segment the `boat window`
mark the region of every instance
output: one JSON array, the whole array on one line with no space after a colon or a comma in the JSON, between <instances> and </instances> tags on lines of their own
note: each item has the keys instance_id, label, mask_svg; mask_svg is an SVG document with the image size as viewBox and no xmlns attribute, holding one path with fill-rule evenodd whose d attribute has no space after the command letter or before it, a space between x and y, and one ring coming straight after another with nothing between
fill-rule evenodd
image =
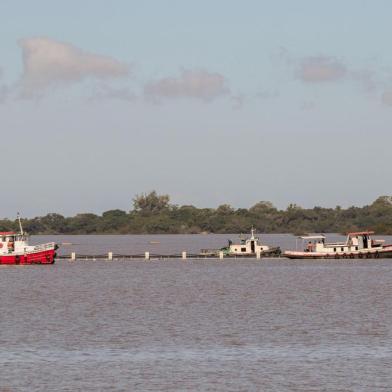
<instances>
[{"instance_id":1,"label":"boat window","mask_svg":"<svg viewBox=\"0 0 392 392\"><path fill-rule=\"evenodd\" d=\"M241 247L241 252L246 252L246 248L244 246L242 249Z\"/></svg>"},{"instance_id":2,"label":"boat window","mask_svg":"<svg viewBox=\"0 0 392 392\"><path fill-rule=\"evenodd\" d=\"M334 252L336 252L336 248L334 248Z\"/></svg>"},{"instance_id":3,"label":"boat window","mask_svg":"<svg viewBox=\"0 0 392 392\"><path fill-rule=\"evenodd\" d=\"M341 251L344 251L344 248L342 246Z\"/></svg>"},{"instance_id":4,"label":"boat window","mask_svg":"<svg viewBox=\"0 0 392 392\"><path fill-rule=\"evenodd\" d=\"M356 245L355 250L358 250L358 246L357 247Z\"/></svg>"}]
</instances>

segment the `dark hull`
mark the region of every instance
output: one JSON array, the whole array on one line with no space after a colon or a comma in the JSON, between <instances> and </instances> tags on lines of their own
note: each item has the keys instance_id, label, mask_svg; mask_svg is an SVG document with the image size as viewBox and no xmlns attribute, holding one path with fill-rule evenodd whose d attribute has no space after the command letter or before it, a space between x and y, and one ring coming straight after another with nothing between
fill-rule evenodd
<instances>
[{"instance_id":1,"label":"dark hull","mask_svg":"<svg viewBox=\"0 0 392 392\"><path fill-rule=\"evenodd\" d=\"M261 255L261 257L278 257L280 256L282 252L280 248L281 247L274 247L276 248L271 248L270 250L262 252Z\"/></svg>"}]
</instances>

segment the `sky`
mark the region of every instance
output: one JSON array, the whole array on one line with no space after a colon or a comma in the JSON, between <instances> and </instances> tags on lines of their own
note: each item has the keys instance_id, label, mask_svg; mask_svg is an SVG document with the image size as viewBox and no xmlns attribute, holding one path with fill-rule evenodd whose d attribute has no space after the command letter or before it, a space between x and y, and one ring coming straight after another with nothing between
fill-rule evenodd
<instances>
[{"instance_id":1,"label":"sky","mask_svg":"<svg viewBox=\"0 0 392 392\"><path fill-rule=\"evenodd\" d=\"M57 212L68 216L83 212L99 213L116 208L131 210L134 195L154 190L170 195L172 203L211 208L226 203L238 208L247 208L259 201L270 201L279 208L295 203L306 208L316 206L332 207L371 204L379 195L391 195L392 161L392 53L390 49L392 2L388 0L295 0L236 0L160 0L67 1L37 0L30 2L15 0L0 0L0 118L2 181L0 217L14 217L17 211L28 217Z\"/></svg>"}]
</instances>

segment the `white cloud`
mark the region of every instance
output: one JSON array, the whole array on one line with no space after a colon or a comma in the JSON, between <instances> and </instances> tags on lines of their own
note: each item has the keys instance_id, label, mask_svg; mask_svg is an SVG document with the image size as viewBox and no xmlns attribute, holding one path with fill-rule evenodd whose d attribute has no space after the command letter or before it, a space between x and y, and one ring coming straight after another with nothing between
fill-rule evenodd
<instances>
[{"instance_id":1,"label":"white cloud","mask_svg":"<svg viewBox=\"0 0 392 392\"><path fill-rule=\"evenodd\" d=\"M78 48L70 44L47 38L29 38L21 39L19 43L23 51L23 70L22 83L24 91L28 93L46 89L51 86L61 83L74 83L90 77L101 79L120 77L126 76L129 72L129 65L123 63L110 57L91 53Z\"/></svg>"},{"instance_id":2,"label":"white cloud","mask_svg":"<svg viewBox=\"0 0 392 392\"><path fill-rule=\"evenodd\" d=\"M324 82L330 82L338 80L344 78L347 74L347 70L345 65L336 59L332 57L319 56L317 57L310 57L303 59L299 67L297 75L299 79L305 82L311 83Z\"/></svg>"},{"instance_id":3,"label":"white cloud","mask_svg":"<svg viewBox=\"0 0 392 392\"><path fill-rule=\"evenodd\" d=\"M146 84L144 90L145 96L155 99L164 98L194 98L206 101L211 100L219 96L224 95L229 93L229 89L225 77L218 73L212 73L202 69L196 70L182 70L180 77L169 77L150 82Z\"/></svg>"},{"instance_id":4,"label":"white cloud","mask_svg":"<svg viewBox=\"0 0 392 392\"><path fill-rule=\"evenodd\" d=\"M385 105L392 106L392 89L388 89L390 90L385 90L383 94L382 95L382 101Z\"/></svg>"}]
</instances>

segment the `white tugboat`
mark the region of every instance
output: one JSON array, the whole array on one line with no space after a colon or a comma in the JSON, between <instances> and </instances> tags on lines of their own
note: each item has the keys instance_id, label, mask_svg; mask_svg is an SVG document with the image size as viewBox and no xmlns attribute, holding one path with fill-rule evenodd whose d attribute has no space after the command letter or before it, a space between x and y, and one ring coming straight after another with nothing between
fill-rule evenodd
<instances>
[{"instance_id":1,"label":"white tugboat","mask_svg":"<svg viewBox=\"0 0 392 392\"><path fill-rule=\"evenodd\" d=\"M302 251L285 251L283 256L293 259L325 259L330 258L334 259L347 258L392 258L392 245L384 245L384 240L375 240L371 238L371 235L375 233L371 231L364 231L362 232L356 232L348 233L347 238L345 242L327 243L325 241L326 237L323 235L305 236L301 237L304 246Z\"/></svg>"},{"instance_id":2,"label":"white tugboat","mask_svg":"<svg viewBox=\"0 0 392 392\"><path fill-rule=\"evenodd\" d=\"M217 255L221 250L225 256L246 256L250 257L258 255L266 257L271 256L279 256L281 253L280 247L272 247L265 245L261 243L259 237L255 237L255 232L252 226L251 232L251 236L248 238L242 238L240 235L240 243L234 244L230 239L228 242L228 246L224 247L219 250L209 250L205 249L201 251L202 254L209 255Z\"/></svg>"}]
</instances>

